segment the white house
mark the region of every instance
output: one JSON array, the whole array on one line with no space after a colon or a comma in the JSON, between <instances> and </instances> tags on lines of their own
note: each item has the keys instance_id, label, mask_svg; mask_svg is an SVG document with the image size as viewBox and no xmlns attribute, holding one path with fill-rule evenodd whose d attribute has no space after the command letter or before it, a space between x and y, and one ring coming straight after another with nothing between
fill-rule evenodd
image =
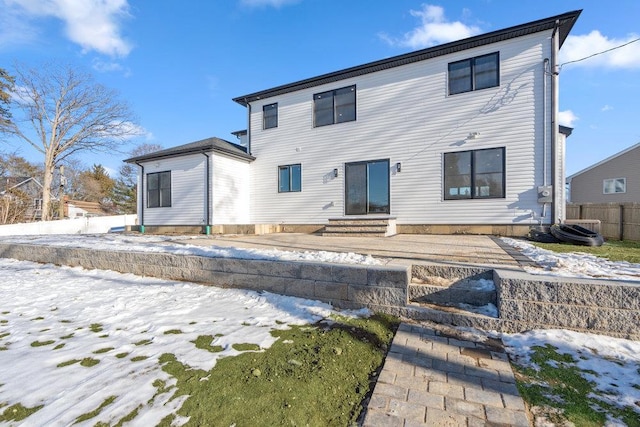
<instances>
[{"instance_id":1,"label":"white house","mask_svg":"<svg viewBox=\"0 0 640 427\"><path fill-rule=\"evenodd\" d=\"M575 11L237 97L234 101L248 108L248 128L236 134L246 141L246 150L222 148L224 140L195 153L177 148L126 160L140 165L139 208L141 226L228 226L242 224L267 225L273 230L320 230L332 220L381 219L394 224L399 232L476 232L502 234L525 234L531 224L548 224L564 220L564 143L571 130L558 127L558 52L581 11Z\"/></svg>"}]
</instances>

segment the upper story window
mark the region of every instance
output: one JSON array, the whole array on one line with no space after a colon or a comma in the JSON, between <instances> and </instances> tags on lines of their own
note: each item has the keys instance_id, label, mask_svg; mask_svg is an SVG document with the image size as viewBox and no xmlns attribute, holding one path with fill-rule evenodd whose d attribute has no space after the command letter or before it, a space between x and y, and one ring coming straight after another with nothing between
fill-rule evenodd
<instances>
[{"instance_id":1,"label":"upper story window","mask_svg":"<svg viewBox=\"0 0 640 427\"><path fill-rule=\"evenodd\" d=\"M147 208L166 207L171 207L171 171L164 171L166 172L151 173L147 174Z\"/></svg>"},{"instance_id":2,"label":"upper story window","mask_svg":"<svg viewBox=\"0 0 640 427\"><path fill-rule=\"evenodd\" d=\"M277 128L278 124L278 106L277 102L272 104L266 105L263 106L263 129Z\"/></svg>"},{"instance_id":3,"label":"upper story window","mask_svg":"<svg viewBox=\"0 0 640 427\"><path fill-rule=\"evenodd\" d=\"M617 178L613 179L603 179L603 194L607 194L626 193L626 178Z\"/></svg>"},{"instance_id":4,"label":"upper story window","mask_svg":"<svg viewBox=\"0 0 640 427\"><path fill-rule=\"evenodd\" d=\"M316 127L356 120L356 85L346 87L313 95L314 105L314 127Z\"/></svg>"},{"instance_id":5,"label":"upper story window","mask_svg":"<svg viewBox=\"0 0 640 427\"><path fill-rule=\"evenodd\" d=\"M491 198L505 198L505 148L494 148L469 151L444 153L444 200Z\"/></svg>"},{"instance_id":6,"label":"upper story window","mask_svg":"<svg viewBox=\"0 0 640 427\"><path fill-rule=\"evenodd\" d=\"M278 181L279 179L278 191L279 193L288 192L301 192L301 164L294 164L292 165L286 165L278 167Z\"/></svg>"},{"instance_id":7,"label":"upper story window","mask_svg":"<svg viewBox=\"0 0 640 427\"><path fill-rule=\"evenodd\" d=\"M454 62L448 64L448 73L449 95L461 93L498 86L499 84L499 52Z\"/></svg>"}]
</instances>

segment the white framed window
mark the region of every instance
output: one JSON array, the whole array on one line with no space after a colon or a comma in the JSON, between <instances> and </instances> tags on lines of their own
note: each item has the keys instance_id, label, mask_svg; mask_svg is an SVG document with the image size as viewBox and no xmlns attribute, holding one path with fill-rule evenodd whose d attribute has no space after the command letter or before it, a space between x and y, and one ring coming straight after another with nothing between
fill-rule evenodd
<instances>
[{"instance_id":1,"label":"white framed window","mask_svg":"<svg viewBox=\"0 0 640 427\"><path fill-rule=\"evenodd\" d=\"M603 194L613 194L626 193L626 178L616 178L612 179L603 179Z\"/></svg>"}]
</instances>

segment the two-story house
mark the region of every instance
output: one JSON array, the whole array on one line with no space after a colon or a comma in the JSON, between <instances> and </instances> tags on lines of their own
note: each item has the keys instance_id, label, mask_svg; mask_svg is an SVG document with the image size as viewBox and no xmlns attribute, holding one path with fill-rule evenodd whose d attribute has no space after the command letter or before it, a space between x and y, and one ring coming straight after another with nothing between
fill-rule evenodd
<instances>
[{"instance_id":1,"label":"two-story house","mask_svg":"<svg viewBox=\"0 0 640 427\"><path fill-rule=\"evenodd\" d=\"M531 224L550 224L564 219L564 143L571 130L558 126L558 52L581 11L575 11L370 63L237 97L233 100L247 108L248 124L246 132L239 132L246 145L243 149L217 137L126 160L140 165L138 210L142 226L189 226L220 227L243 224L271 225L271 229L289 231L322 229L332 219L382 218L401 232L474 232L510 235L526 234Z\"/></svg>"}]
</instances>

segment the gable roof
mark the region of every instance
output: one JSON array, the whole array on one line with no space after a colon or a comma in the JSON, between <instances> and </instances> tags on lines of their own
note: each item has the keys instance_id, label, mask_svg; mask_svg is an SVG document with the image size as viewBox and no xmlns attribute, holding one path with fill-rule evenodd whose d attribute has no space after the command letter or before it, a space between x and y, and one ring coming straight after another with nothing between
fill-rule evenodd
<instances>
[{"instance_id":1,"label":"gable roof","mask_svg":"<svg viewBox=\"0 0 640 427\"><path fill-rule=\"evenodd\" d=\"M158 159L198 153L211 152L215 152L250 161L255 160L255 158L247 153L245 147L240 146L219 138L213 137L166 149L139 156L134 157L124 160L124 162L131 163Z\"/></svg>"},{"instance_id":2,"label":"gable roof","mask_svg":"<svg viewBox=\"0 0 640 427\"><path fill-rule=\"evenodd\" d=\"M38 180L33 177L27 177L29 176L21 177L13 177L5 177L1 178L4 185L4 189L3 192L5 192L21 186L25 185L30 182L34 182L38 186L41 188L43 187Z\"/></svg>"},{"instance_id":3,"label":"gable roof","mask_svg":"<svg viewBox=\"0 0 640 427\"><path fill-rule=\"evenodd\" d=\"M582 9L511 27L440 45L349 68L265 90L233 98L233 101L245 106L254 101L308 88L408 64L473 48L535 33L554 29L558 25L560 46L561 47L580 14Z\"/></svg>"},{"instance_id":4,"label":"gable roof","mask_svg":"<svg viewBox=\"0 0 640 427\"><path fill-rule=\"evenodd\" d=\"M636 149L640 148L640 142L634 145L605 159L590 166L578 172L571 175L566 178L566 183L570 182L573 178L577 176L587 172L612 160L616 158L620 157Z\"/></svg>"}]
</instances>

